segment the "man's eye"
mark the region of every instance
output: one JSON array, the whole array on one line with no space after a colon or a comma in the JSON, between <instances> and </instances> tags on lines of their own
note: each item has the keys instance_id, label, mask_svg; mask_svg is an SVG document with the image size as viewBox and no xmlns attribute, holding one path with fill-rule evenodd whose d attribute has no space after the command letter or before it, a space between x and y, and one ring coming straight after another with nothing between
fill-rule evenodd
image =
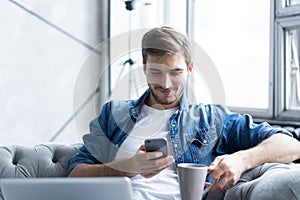
<instances>
[{"instance_id":1,"label":"man's eye","mask_svg":"<svg viewBox=\"0 0 300 200\"><path fill-rule=\"evenodd\" d=\"M178 71L171 71L170 74L172 76L176 76L180 75L180 72Z\"/></svg>"},{"instance_id":2,"label":"man's eye","mask_svg":"<svg viewBox=\"0 0 300 200\"><path fill-rule=\"evenodd\" d=\"M151 74L156 75L160 75L162 73L159 71L150 71Z\"/></svg>"}]
</instances>

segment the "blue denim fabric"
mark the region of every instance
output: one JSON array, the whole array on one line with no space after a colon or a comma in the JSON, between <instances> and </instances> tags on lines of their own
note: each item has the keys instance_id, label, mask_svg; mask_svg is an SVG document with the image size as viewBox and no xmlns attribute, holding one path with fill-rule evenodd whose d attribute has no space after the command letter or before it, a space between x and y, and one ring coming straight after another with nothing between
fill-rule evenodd
<instances>
[{"instance_id":1,"label":"blue denim fabric","mask_svg":"<svg viewBox=\"0 0 300 200\"><path fill-rule=\"evenodd\" d=\"M236 113L230 112L227 108L220 105L202 104L195 105L188 103L184 95L182 96L179 108L170 118L169 122L170 139L175 161L175 167L182 162L200 163L208 166L219 155L229 154L256 146L263 140L276 133L282 133L291 135L287 130L271 127L268 123L254 124L250 115L241 115ZM138 100L122 101L111 101L104 104L100 115L90 123L90 133L83 137L84 145L70 160L69 172L76 166L83 163L93 164L110 162L114 159L119 148L130 133L138 119L138 114L143 102L150 93L148 89Z\"/></svg>"}]
</instances>

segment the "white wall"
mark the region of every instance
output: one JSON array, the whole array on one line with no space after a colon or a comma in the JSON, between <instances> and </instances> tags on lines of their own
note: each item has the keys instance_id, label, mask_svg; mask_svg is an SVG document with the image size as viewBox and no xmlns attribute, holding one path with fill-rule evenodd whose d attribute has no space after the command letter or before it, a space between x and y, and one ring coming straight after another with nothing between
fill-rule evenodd
<instances>
[{"instance_id":1,"label":"white wall","mask_svg":"<svg viewBox=\"0 0 300 200\"><path fill-rule=\"evenodd\" d=\"M16 1L25 8L22 8L11 1L0 0L0 114L0 145L21 144L32 145L47 142L73 114L73 96L77 77L84 62L90 52L87 46L94 47L99 41L97 26L97 15L100 11L96 0L54 0L50 1L30 0L22 0ZM73 120L56 140L56 142L71 143L80 142L82 134L89 129L87 124L85 129L78 129ZM39 19L35 14L57 27L52 26Z\"/></svg>"}]
</instances>

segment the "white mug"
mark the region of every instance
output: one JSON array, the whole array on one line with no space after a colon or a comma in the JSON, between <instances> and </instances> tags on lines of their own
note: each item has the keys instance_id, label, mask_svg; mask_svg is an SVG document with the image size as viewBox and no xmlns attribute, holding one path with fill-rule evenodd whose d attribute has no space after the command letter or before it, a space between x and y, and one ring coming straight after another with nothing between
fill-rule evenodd
<instances>
[{"instance_id":1,"label":"white mug","mask_svg":"<svg viewBox=\"0 0 300 200\"><path fill-rule=\"evenodd\" d=\"M179 164L178 165L178 176L180 188L180 191L182 200L201 200L203 195L213 186L213 184L209 186L204 189L205 185L205 181L208 173L208 167L204 165L200 164L190 163L181 163Z\"/></svg>"}]
</instances>

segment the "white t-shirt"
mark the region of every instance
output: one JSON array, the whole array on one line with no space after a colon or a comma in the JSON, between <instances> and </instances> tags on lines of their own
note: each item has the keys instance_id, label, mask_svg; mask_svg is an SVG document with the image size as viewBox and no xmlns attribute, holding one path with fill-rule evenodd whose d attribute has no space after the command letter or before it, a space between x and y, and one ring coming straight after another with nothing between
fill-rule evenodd
<instances>
[{"instance_id":1,"label":"white t-shirt","mask_svg":"<svg viewBox=\"0 0 300 200\"><path fill-rule=\"evenodd\" d=\"M154 138L166 138L168 141L168 154L172 155L169 138L169 119L172 114L178 109L178 107L164 110L159 110L148 106L144 104L141 109L139 114L139 118L134 128L131 133L122 144L117 152L116 159L125 158L130 157L136 153L139 148L144 142L145 139ZM177 174L175 172L174 166L170 166L156 175L150 178L145 178L141 175L137 175L131 178L132 182L134 200L151 200L155 199L172 200L180 200L180 193Z\"/></svg>"}]
</instances>

